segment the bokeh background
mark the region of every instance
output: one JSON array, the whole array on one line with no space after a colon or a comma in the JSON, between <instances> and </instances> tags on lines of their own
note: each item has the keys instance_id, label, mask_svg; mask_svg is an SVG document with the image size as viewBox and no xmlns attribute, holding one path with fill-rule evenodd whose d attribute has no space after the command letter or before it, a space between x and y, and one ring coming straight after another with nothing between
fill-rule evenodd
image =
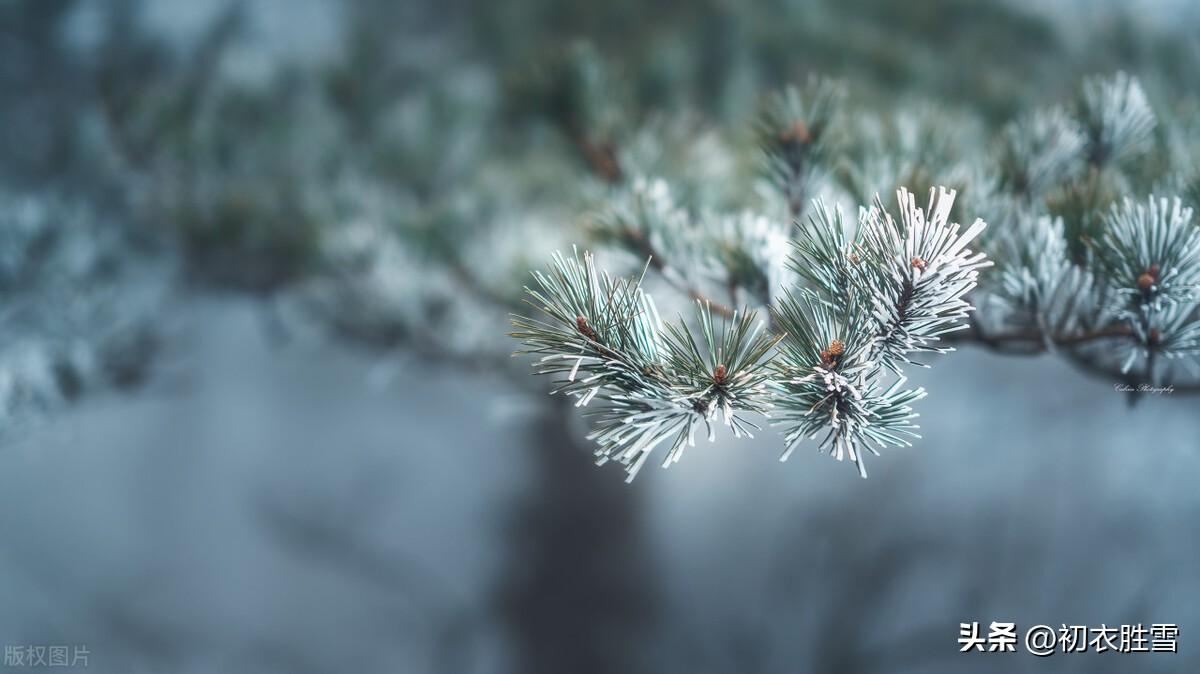
<instances>
[{"instance_id":1,"label":"bokeh background","mask_svg":"<svg viewBox=\"0 0 1200 674\"><path fill-rule=\"evenodd\" d=\"M706 178L745 164L746 127L762 92L816 73L842 78L863 110L931 109L988 133L1027 107L1067 101L1082 75L1123 69L1139 76L1157 105L1187 114L1200 81L1200 9L1192 2L774 0L768 2L360 1L299 0L114 2L1 0L0 25L0 644L86 645L89 670L108 672L504 672L569 674L660 672L1182 672L1200 669L1200 419L1196 397L1163 394L1137 401L1051 357L1011 358L968 347L914 378L931 391L921 408L924 440L873 462L867 482L848 466L804 450L780 465L776 436L696 447L668 471L647 468L631 486L617 467L593 467L583 421L511 357L507 318L528 271L555 249L586 242L580 216L604 196L554 115L575 100L548 99L533 86L565 59L581 82L606 81L589 123L629 140L628 151ZM959 622L1050 624L1178 623L1179 654L1085 656L958 653Z\"/></svg>"}]
</instances>

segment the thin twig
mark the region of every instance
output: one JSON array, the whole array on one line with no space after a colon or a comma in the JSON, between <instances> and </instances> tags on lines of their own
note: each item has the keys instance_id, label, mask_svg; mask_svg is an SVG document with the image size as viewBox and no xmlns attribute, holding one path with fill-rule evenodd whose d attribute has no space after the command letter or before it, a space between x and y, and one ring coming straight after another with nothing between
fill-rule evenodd
<instances>
[{"instance_id":1,"label":"thin twig","mask_svg":"<svg viewBox=\"0 0 1200 674\"><path fill-rule=\"evenodd\" d=\"M733 316L734 309L712 299L696 288L679 282L666 273L667 269L662 257L641 231L629 230L625 234L633 243L640 255L647 258L650 266L654 270L671 285L691 298L708 305L713 313L728 318Z\"/></svg>"},{"instance_id":2,"label":"thin twig","mask_svg":"<svg viewBox=\"0 0 1200 674\"><path fill-rule=\"evenodd\" d=\"M1076 346L1107 339L1121 339L1134 337L1132 330L1126 324L1116 324L1088 331L1047 336L1036 330L1019 331L990 335L984 332L977 322L972 322L970 330L951 333L942 337L945 342L963 344L978 344L991 350L1010 355L1038 355L1046 352L1048 342L1058 346ZM1121 372L1120 368L1101 363L1096 357L1068 349L1063 352L1068 362L1086 374L1131 386L1137 389L1144 384L1153 385L1152 380L1140 381L1130 372ZM1200 393L1200 381L1179 383L1171 382L1163 385L1172 387L1173 392L1191 395Z\"/></svg>"},{"instance_id":3,"label":"thin twig","mask_svg":"<svg viewBox=\"0 0 1200 674\"><path fill-rule=\"evenodd\" d=\"M596 143L582 130L569 125L564 129L593 174L610 184L616 184L622 180L624 173L617 158L616 151L610 142ZM648 259L650 266L671 285L692 299L708 305L713 313L728 318L733 316L734 310L730 307L712 299L695 287L679 283L666 273L666 266L663 258L641 231L629 230L625 233L641 256Z\"/></svg>"},{"instance_id":4,"label":"thin twig","mask_svg":"<svg viewBox=\"0 0 1200 674\"><path fill-rule=\"evenodd\" d=\"M1052 335L1048 335L1038 330L1025 330L994 334L986 334L976 322L972 322L970 330L950 333L942 337L942 341L949 343L976 343L998 351L1027 353L1031 355L1047 351L1047 343L1059 346L1074 346L1104 339L1124 338L1132 336L1132 330L1126 324L1116 324L1089 331ZM1026 349L1015 351L1010 347L1026 345Z\"/></svg>"},{"instance_id":5,"label":"thin twig","mask_svg":"<svg viewBox=\"0 0 1200 674\"><path fill-rule=\"evenodd\" d=\"M610 141L597 142L583 130L569 126L565 129L567 135L578 151L593 174L610 184L619 183L623 177L623 172L617 158L615 148Z\"/></svg>"}]
</instances>

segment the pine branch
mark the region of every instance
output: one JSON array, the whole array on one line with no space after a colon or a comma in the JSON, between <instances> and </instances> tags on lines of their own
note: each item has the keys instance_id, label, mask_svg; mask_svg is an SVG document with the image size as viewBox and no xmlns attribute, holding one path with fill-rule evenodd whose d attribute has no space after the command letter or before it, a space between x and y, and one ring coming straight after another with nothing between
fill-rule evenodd
<instances>
[{"instance_id":1,"label":"pine branch","mask_svg":"<svg viewBox=\"0 0 1200 674\"><path fill-rule=\"evenodd\" d=\"M545 321L514 315L513 322L526 353L540 355L534 372L556 376L554 392L576 397L579 407L596 403L593 419L598 461L619 460L633 477L656 445L669 446L664 466L677 460L701 423L712 433L710 421L718 411L737 436L758 427L744 415L779 410L775 423L785 426L786 459L803 438L821 436L820 447L840 460L849 457L865 478L865 455L885 446L908 446L917 435L911 404L925 395L922 389L906 389L901 371L916 351L947 352L938 344L941 334L959 328L971 308L962 297L974 287L978 271L990 262L966 247L985 228L981 220L964 231L947 220L955 192L931 189L929 205L921 209L906 189L897 192L901 215L894 219L877 199L875 208L863 211L853 238L845 238L840 215L817 200L808 228L797 242L794 266L813 286L787 290L770 314L783 333L774 336L753 323L753 313L733 309L718 328L711 303L697 302L700 340L683 322L664 325L638 279L616 280L597 270L591 256L556 257L550 273L535 272L536 288L527 288L532 304L549 318ZM654 236L675 232L676 211L654 208L653 190L635 200L633 210L615 212L603 222L605 232L648 257L646 268L672 276L655 255Z\"/></svg>"},{"instance_id":2,"label":"pine branch","mask_svg":"<svg viewBox=\"0 0 1200 674\"><path fill-rule=\"evenodd\" d=\"M808 202L814 173L825 159L830 149L829 139L830 127L836 119L845 95L844 87L834 82L813 76L803 89L788 87L767 97L763 104L755 125L759 146L764 155L765 171L768 178L784 198L792 218L799 218Z\"/></svg>"},{"instance_id":3,"label":"pine branch","mask_svg":"<svg viewBox=\"0 0 1200 674\"><path fill-rule=\"evenodd\" d=\"M624 175L617 156L615 144L611 141L598 141L590 136L585 130L574 125L570 125L565 129L566 133L592 173L597 177L609 184L617 184L623 181Z\"/></svg>"},{"instance_id":4,"label":"pine branch","mask_svg":"<svg viewBox=\"0 0 1200 674\"><path fill-rule=\"evenodd\" d=\"M895 213L878 198L852 222L818 198L791 234L793 252L786 265L796 278L779 289L768 250L778 241L754 214L713 214L677 205L664 181L639 181L615 191L614 206L593 229L599 241L625 248L699 306L700 342L684 324L661 325L654 313L654 358L639 357L599 333L580 341L588 314L552 308L572 296L565 286L530 292L563 326L552 340L531 329L520 335L532 351L545 354L538 371L571 374L558 390L599 405L593 413L599 460L621 460L632 476L655 445L668 445L667 462L673 462L716 408L729 405L736 435L752 426L736 413L771 414L785 435L785 460L805 437L839 460L849 458L865 478L865 457L889 446L909 446L918 436L913 404L925 395L921 388L906 388L904 371L923 353L948 354L956 344L974 343L1010 355L1058 352L1076 367L1137 389L1166 382L1185 393L1200 385L1180 381L1180 370L1168 363L1194 364L1200 349L1200 232L1179 200L1115 201L1130 183L1122 171L1149 148L1156 121L1136 80L1120 76L1086 81L1076 117L1059 108L1021 118L1003 130L995 169L973 166L973 207L983 206L1003 225L987 236L982 218L964 228L950 221L957 192L936 186L923 206L905 187L898 190ZM796 219L829 148L829 135L840 94L819 82L802 93L791 89L767 101L756 127L770 182ZM754 344L754 385L738 396L726 396L726 365L714 340L713 315L733 321L720 329L738 344ZM718 281L735 304L743 292L769 306L772 335L744 330L747 314L707 297L697 279ZM913 165L929 181L942 153ZM974 296L989 309L987 320L970 320ZM998 263L987 284L978 288L980 271ZM589 161L604 176L604 164Z\"/></svg>"},{"instance_id":5,"label":"pine branch","mask_svg":"<svg viewBox=\"0 0 1200 674\"><path fill-rule=\"evenodd\" d=\"M729 318L734 315L735 310L726 305L711 299L693 286L680 283L667 273L667 267L664 263L662 255L654 248L646 238L639 233L632 231L631 236L636 240L638 249L648 261L650 268L657 272L678 290L694 300L706 306L714 313L723 317Z\"/></svg>"},{"instance_id":6,"label":"pine branch","mask_svg":"<svg viewBox=\"0 0 1200 674\"><path fill-rule=\"evenodd\" d=\"M522 353L542 356L533 363L535 373L555 376L555 392L572 397L580 408L595 403L592 438L599 445L596 453L598 464L613 460L623 464L632 480L656 446L665 443L669 446L664 465L678 460L685 445L694 445L696 428L703 424L712 440L712 422L717 415L738 435L750 435L757 426L744 415L748 413L762 414L768 410L766 355L779 339L765 334L753 311L735 311L717 324L709 307L698 301L696 317L700 338L683 323L663 324L651 298L640 289L640 279L614 279L597 269L590 253L556 257L549 273L535 272L536 288L526 288L532 304L547 320L513 315L514 337L522 341Z\"/></svg>"},{"instance_id":7,"label":"pine branch","mask_svg":"<svg viewBox=\"0 0 1200 674\"><path fill-rule=\"evenodd\" d=\"M1122 71L1110 78L1094 77L1084 81L1079 105L1080 113L1087 136L1086 157L1093 166L1104 167L1145 153L1150 149L1156 118L1138 81Z\"/></svg>"},{"instance_id":8,"label":"pine branch","mask_svg":"<svg viewBox=\"0 0 1200 674\"><path fill-rule=\"evenodd\" d=\"M702 245L694 240L692 216L674 203L665 182L638 180L618 200L614 200L607 211L594 218L590 229L592 236L600 242L615 245L648 262L649 267L681 293L710 307L711 311L723 317L732 317L735 312L732 308L713 299L700 290L691 278L676 272L669 261L673 256L661 248L668 244L678 257L694 257L699 253L689 249Z\"/></svg>"}]
</instances>

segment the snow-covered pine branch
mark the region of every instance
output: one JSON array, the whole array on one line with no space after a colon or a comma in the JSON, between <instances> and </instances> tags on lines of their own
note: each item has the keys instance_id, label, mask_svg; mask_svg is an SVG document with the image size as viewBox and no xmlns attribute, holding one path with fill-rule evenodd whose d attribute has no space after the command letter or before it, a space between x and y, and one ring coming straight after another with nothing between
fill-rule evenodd
<instances>
[{"instance_id":1,"label":"snow-covered pine branch","mask_svg":"<svg viewBox=\"0 0 1200 674\"><path fill-rule=\"evenodd\" d=\"M755 127L770 186L762 209L726 213L692 210L675 198L667 181L638 179L619 189L592 231L596 241L633 253L684 296L699 301L698 328L664 326L639 281L611 281L590 258L557 258L552 275L536 275L535 304L553 318L557 333L528 329L527 318L515 318L527 349L542 356L535 371L560 376L559 389L591 409L600 460L618 459L634 474L653 448L667 445L666 462L672 462L718 409L730 411L726 421L738 434L751 428L746 414L769 412L785 434L784 459L807 437L840 460L849 457L865 477L865 455L886 446L908 446L917 436L913 406L925 391L905 386L904 370L922 354L946 354L956 343L976 343L1013 353L1055 351L1086 370L1128 383L1190 386L1200 348L1200 231L1181 199L1118 199L1147 180L1139 171L1154 143L1157 121L1137 80L1122 74L1086 79L1076 108L1054 107L1022 115L999 131L994 156L959 157L915 148L910 158L864 156L925 180L951 174L968 192L967 208L990 214L993 227L977 218L966 228L951 222L957 191L933 186L923 204L909 189L899 188L894 209L877 197L851 221L819 175L833 165L845 139L829 132L846 112L841 87L821 80L768 98ZM743 376L754 384L732 395L719 335L735 335L724 354L744 346L759 357ZM739 329L750 314L717 303L712 297L754 301L769 308L771 339ZM928 138L952 116L904 116L913 137ZM843 165L850 186L871 183L872 167ZM640 326L636 342L591 326ZM775 227L778 212L792 215L794 228ZM1170 178L1164 185L1191 185L1191 173ZM795 200L820 186L820 197L799 205ZM790 236L791 252L783 266L780 249ZM713 312L731 319L716 327Z\"/></svg>"},{"instance_id":2,"label":"snow-covered pine branch","mask_svg":"<svg viewBox=\"0 0 1200 674\"><path fill-rule=\"evenodd\" d=\"M1157 123L1155 115L1139 82L1124 72L1120 72L1111 77L1092 77L1085 80L1082 87L1080 111L1087 138L1086 151L1090 163L1097 166L1121 162L1150 151L1153 141L1152 134Z\"/></svg>"},{"instance_id":3,"label":"snow-covered pine branch","mask_svg":"<svg viewBox=\"0 0 1200 674\"><path fill-rule=\"evenodd\" d=\"M1097 270L1109 286L1113 314L1128 324L1133 336L1121 369L1127 373L1138 359L1144 359L1151 370L1156 355L1168 359L1186 358L1200 353L1200 321L1196 317L1200 301L1200 229L1194 224L1192 208L1184 207L1178 198L1171 200L1150 198L1144 205L1127 199L1119 206L1114 204L1105 219L1106 229L1096 247Z\"/></svg>"},{"instance_id":4,"label":"snow-covered pine branch","mask_svg":"<svg viewBox=\"0 0 1200 674\"><path fill-rule=\"evenodd\" d=\"M758 428L747 414L766 414L777 407L787 442L784 459L801 439L822 437L818 446L841 460L848 456L866 477L864 454L889 445L906 445L916 436L911 403L925 395L921 389L905 389L901 369L914 351L946 352L936 344L943 333L961 327L971 307L963 298L974 286L986 257L967 248L985 226L980 220L964 231L948 220L955 193L941 188L932 191L924 209L905 188L898 192L899 217L891 217L878 199L874 207L862 210L856 231L847 238L840 213L817 199L807 229L801 231L792 265L805 284L785 289L771 312L781 334L770 336L750 311L734 311L728 319L717 321L708 305L700 301L693 328L682 321L664 325L639 279L616 279L597 269L592 255L555 256L550 272L534 272L537 287L528 289L531 301L546 320L514 316L515 337L523 342L524 352L537 356L534 372L556 376L554 392L576 397L578 406L595 405L593 439L598 442L597 459L621 461L633 477L654 448L667 445L664 466L678 459L685 444L694 444L696 427L703 423L713 439L711 420L718 417L739 436Z\"/></svg>"},{"instance_id":5,"label":"snow-covered pine branch","mask_svg":"<svg viewBox=\"0 0 1200 674\"><path fill-rule=\"evenodd\" d=\"M555 392L575 397L577 407L596 405L594 430L589 436L598 443L597 462L615 460L625 465L631 480L655 448L665 443L669 446L663 465L677 460L686 444L694 445L697 426L704 425L711 441L713 420L719 419L738 435L749 435L758 427L747 415L765 413L769 407L768 376L765 357L778 338L767 334L754 311L734 311L730 318L714 317L708 305L697 301L695 329L683 323L663 324L652 299L640 288L640 279L616 279L597 269L592 254L566 256L556 253L550 271L533 273L537 288L527 288L531 303L544 315L541 320L514 314L512 336L522 341L523 353L540 356L534 364L535 373L554 376Z\"/></svg>"},{"instance_id":6,"label":"snow-covered pine branch","mask_svg":"<svg viewBox=\"0 0 1200 674\"><path fill-rule=\"evenodd\" d=\"M900 215L894 219L877 197L874 207L862 210L852 238L846 238L840 211L831 212L822 204L814 205L814 216L796 244L795 270L813 284L787 295L776 311L777 321L787 333L777 365L781 421L788 426L785 459L800 439L822 436L821 446L840 460L847 455L866 477L864 452L877 453L876 447L910 445L908 438L917 437L910 404L924 396L922 389L904 389L903 366L914 363L910 355L919 352L945 353L949 349L939 344L941 334L966 327L965 319L972 308L963 297L975 287L979 269L990 264L985 255L967 248L986 226L980 219L964 231L948 220L956 193L940 188L931 191L927 208L921 208L912 194L902 187L897 193Z\"/></svg>"},{"instance_id":7,"label":"snow-covered pine branch","mask_svg":"<svg viewBox=\"0 0 1200 674\"><path fill-rule=\"evenodd\" d=\"M831 127L836 121L846 94L844 87L841 83L812 76L803 89L788 87L767 97L759 114L755 127L768 179L784 198L793 217L799 217L809 201L816 173L827 159L833 145L830 141Z\"/></svg>"}]
</instances>

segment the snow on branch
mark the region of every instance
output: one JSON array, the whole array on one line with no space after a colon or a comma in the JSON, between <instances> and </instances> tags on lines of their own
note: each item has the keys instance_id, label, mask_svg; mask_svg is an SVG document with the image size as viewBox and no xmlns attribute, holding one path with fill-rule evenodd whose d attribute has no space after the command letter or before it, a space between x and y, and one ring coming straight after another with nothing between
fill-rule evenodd
<instances>
[{"instance_id":1,"label":"snow on branch","mask_svg":"<svg viewBox=\"0 0 1200 674\"><path fill-rule=\"evenodd\" d=\"M550 272L534 272L536 287L527 289L531 302L545 319L514 316L513 322L524 353L536 356L534 372L554 376L555 392L575 397L578 406L592 406L598 460L622 462L632 479L654 448L666 445L665 465L678 460L685 446L694 445L697 427L712 441L714 418L731 428L735 436L751 435L758 427L752 419L776 408L787 439L785 459L802 438L822 436L819 446L841 460L848 456L866 477L864 454L886 445L906 446L916 436L911 403L925 395L921 389L905 389L901 370L913 352L947 350L936 346L940 335L961 325L971 307L964 299L987 260L967 247L985 226L980 220L965 230L947 221L955 192L942 189L931 191L929 205L922 209L906 189L898 191L900 215L894 219L879 203L863 211L853 239L845 238L839 212L816 200L806 235L799 237L792 266L810 283L789 288L770 311L780 334L770 334L752 311L738 310L718 320L707 303L699 301L693 322L664 323L638 279L614 279L597 268L592 255L555 256Z\"/></svg>"},{"instance_id":2,"label":"snow on branch","mask_svg":"<svg viewBox=\"0 0 1200 674\"><path fill-rule=\"evenodd\" d=\"M712 439L717 417L737 435L750 435L758 417L768 417L783 433L785 459L806 439L839 460L850 459L865 478L865 457L887 447L908 447L919 437L914 405L926 392L907 385L906 370L966 343L1017 355L1054 352L1076 366L1120 384L1200 391L1200 231L1184 198L1128 197L1143 189L1181 190L1200 181L1195 168L1149 154L1165 138L1185 137L1181 128L1156 136L1158 121L1137 79L1121 74L1084 80L1076 107L1056 106L1019 115L990 139L995 153L963 153L951 142L930 148L925 141L951 137L982 144L981 131L931 107L878 125L847 110L841 86L817 79L767 98L754 127L758 153L765 158L767 189L722 211L715 201L689 201L697 186L678 193L665 178L634 178L611 189L609 203L590 230L595 242L633 254L646 265L637 279L612 279L589 256L556 257L550 272L536 272L530 301L546 318L513 317L525 351L538 357L534 371L555 376L556 389L589 410L598 461L617 460L634 476L654 449L665 446L664 465L674 462L698 434ZM648 272L697 306L695 317L664 324L640 281ZM841 203L875 183L920 185L928 199L900 186L893 205L876 196L850 218ZM881 135L876 144L837 130L873 128ZM735 309L744 300L768 311L762 327L750 309Z\"/></svg>"}]
</instances>

